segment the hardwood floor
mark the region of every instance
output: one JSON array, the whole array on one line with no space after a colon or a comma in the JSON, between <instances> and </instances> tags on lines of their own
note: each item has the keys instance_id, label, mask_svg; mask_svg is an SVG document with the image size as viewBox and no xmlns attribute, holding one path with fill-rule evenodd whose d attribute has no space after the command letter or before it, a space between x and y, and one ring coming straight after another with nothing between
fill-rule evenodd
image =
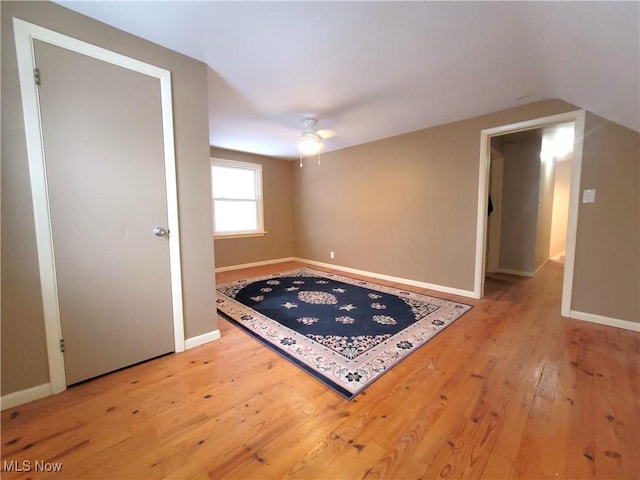
<instances>
[{"instance_id":1,"label":"hardwood floor","mask_svg":"<svg viewBox=\"0 0 640 480\"><path fill-rule=\"evenodd\" d=\"M486 298L479 301L417 289L413 290L470 303L474 308L354 399L349 402L223 319L218 320L222 339L180 354L173 354L81 384L55 396L2 412L2 478L175 479L264 478L370 479L381 478L528 478L535 479L640 478L640 334L560 317L561 265L550 261L533 280L495 274L486 282ZM217 274L218 283L289 269L301 264L290 263ZM45 467L52 469L61 464L61 473L34 471Z\"/></svg>"}]
</instances>

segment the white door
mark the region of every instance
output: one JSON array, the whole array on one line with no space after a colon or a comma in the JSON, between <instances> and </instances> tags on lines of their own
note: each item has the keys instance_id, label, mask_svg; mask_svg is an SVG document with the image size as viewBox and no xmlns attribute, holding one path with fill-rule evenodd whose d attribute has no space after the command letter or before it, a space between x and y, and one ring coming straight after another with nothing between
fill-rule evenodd
<instances>
[{"instance_id":1,"label":"white door","mask_svg":"<svg viewBox=\"0 0 640 480\"><path fill-rule=\"evenodd\" d=\"M160 92L159 79L37 40L34 44L35 58L40 78L38 89L59 308L64 350L65 381L69 385L175 350L168 236L155 236L155 227L167 228L167 214Z\"/></svg>"}]
</instances>

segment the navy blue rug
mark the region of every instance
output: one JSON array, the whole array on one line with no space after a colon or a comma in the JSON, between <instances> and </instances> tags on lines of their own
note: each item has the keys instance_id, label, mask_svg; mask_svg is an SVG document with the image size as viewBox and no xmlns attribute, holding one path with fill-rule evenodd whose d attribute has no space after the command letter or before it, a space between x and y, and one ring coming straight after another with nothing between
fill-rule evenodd
<instances>
[{"instance_id":1,"label":"navy blue rug","mask_svg":"<svg viewBox=\"0 0 640 480\"><path fill-rule=\"evenodd\" d=\"M217 309L228 319L335 390L346 398L351 399L387 371L469 310L472 306L312 269L300 269L294 271L218 285Z\"/></svg>"}]
</instances>

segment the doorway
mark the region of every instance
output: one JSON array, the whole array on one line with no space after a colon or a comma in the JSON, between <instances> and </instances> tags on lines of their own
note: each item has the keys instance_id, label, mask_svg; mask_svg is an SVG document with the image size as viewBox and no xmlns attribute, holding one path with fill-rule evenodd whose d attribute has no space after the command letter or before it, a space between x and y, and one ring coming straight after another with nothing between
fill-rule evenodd
<instances>
[{"instance_id":1,"label":"doorway","mask_svg":"<svg viewBox=\"0 0 640 480\"><path fill-rule=\"evenodd\" d=\"M484 130L481 131L480 167L479 176L476 252L476 266L475 271L474 294L478 298L482 298L484 291L484 283L487 264L486 247L487 249L488 215L491 157L491 138L497 136L573 122L575 135L574 139L569 191L565 262L562 297L562 315L569 316L573 282L575 247L579 198L580 177L582 160L582 141L584 133L585 110L580 110Z\"/></svg>"},{"instance_id":2,"label":"doorway","mask_svg":"<svg viewBox=\"0 0 640 480\"><path fill-rule=\"evenodd\" d=\"M574 122L561 124L494 136L490 140L491 152L489 178L489 196L491 202L487 228L486 250L486 273L503 273L531 277L550 259L565 259L569 190L574 137Z\"/></svg>"}]
</instances>

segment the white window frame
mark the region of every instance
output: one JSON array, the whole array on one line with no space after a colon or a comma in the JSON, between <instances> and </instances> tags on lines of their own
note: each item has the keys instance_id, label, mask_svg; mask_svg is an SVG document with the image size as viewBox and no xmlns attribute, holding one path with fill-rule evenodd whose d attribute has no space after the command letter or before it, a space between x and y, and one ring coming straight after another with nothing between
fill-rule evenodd
<instances>
[{"instance_id":1,"label":"white window frame","mask_svg":"<svg viewBox=\"0 0 640 480\"><path fill-rule=\"evenodd\" d=\"M219 166L235 168L253 171L255 180L256 208L257 228L254 230L226 232L215 232L215 201L216 199L212 181L212 206L214 225L214 238L246 237L257 236L261 236L266 234L264 227L263 202L262 175L262 165L259 164L211 157L211 175L213 175L213 166Z\"/></svg>"}]
</instances>

